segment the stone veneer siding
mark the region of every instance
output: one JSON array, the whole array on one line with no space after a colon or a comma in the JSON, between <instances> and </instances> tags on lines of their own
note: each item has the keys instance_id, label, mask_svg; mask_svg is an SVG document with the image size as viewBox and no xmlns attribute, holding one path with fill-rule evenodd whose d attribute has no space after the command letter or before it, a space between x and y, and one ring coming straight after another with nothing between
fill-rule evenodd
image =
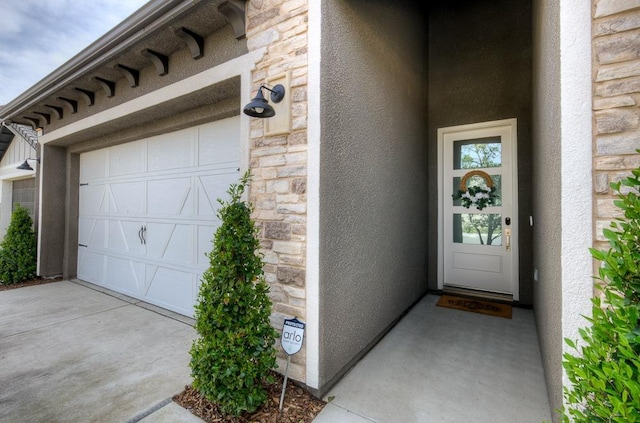
<instances>
[{"instance_id":1,"label":"stone veneer siding","mask_svg":"<svg viewBox=\"0 0 640 423\"><path fill-rule=\"evenodd\" d=\"M636 151L640 146L640 52L640 0L593 0L593 67L594 153L593 159L594 179L594 222L595 226L594 241L596 248L606 249L608 245L601 230L607 228L612 220L620 215L620 210L612 204L616 198L609 186L611 182L617 181L630 175L632 169L640 167L640 155Z\"/></svg>"},{"instance_id":2,"label":"stone veneer siding","mask_svg":"<svg viewBox=\"0 0 640 423\"><path fill-rule=\"evenodd\" d=\"M247 3L247 47L251 51L266 47L266 53L257 64L252 76L252 96L266 79L289 71L291 77L287 95L291 101L291 133L284 135L264 136L264 119L251 119L250 136L250 166L253 176L250 192L250 200L254 207L254 218L260 230L261 251L264 255L266 281L270 284L270 295L273 302L272 325L279 330L285 318L297 317L306 322L306 291L305 287L307 207L306 197L307 167L307 0L252 0ZM292 356L288 374L291 378L305 383L306 352L304 343L302 351ZM281 351L278 358L279 371L285 372L286 355Z\"/></svg>"}]
</instances>

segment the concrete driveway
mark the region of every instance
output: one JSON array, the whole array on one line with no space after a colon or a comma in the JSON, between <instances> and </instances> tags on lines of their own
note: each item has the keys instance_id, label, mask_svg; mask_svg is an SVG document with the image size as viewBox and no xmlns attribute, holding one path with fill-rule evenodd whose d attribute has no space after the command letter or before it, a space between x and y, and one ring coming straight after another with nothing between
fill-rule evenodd
<instances>
[{"instance_id":1,"label":"concrete driveway","mask_svg":"<svg viewBox=\"0 0 640 423\"><path fill-rule=\"evenodd\" d=\"M0 422L20 423L95 422L201 421L169 400L191 382L189 363L189 349L196 336L191 319L169 313L129 298L108 292L101 292L97 287L77 281L63 281L0 292Z\"/></svg>"}]
</instances>

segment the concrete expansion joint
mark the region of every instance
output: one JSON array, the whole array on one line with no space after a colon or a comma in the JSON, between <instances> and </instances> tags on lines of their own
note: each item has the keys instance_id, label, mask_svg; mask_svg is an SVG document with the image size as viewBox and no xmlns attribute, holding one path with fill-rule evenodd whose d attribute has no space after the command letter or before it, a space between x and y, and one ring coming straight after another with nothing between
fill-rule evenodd
<instances>
[{"instance_id":1,"label":"concrete expansion joint","mask_svg":"<svg viewBox=\"0 0 640 423\"><path fill-rule=\"evenodd\" d=\"M366 416L348 409L339 405L332 403L330 399L327 405L331 404L331 406L342 409L345 413L355 415L359 417L364 421L374 423L380 423L380 422L376 420L372 420L372 419Z\"/></svg>"},{"instance_id":2,"label":"concrete expansion joint","mask_svg":"<svg viewBox=\"0 0 640 423\"><path fill-rule=\"evenodd\" d=\"M130 419L125 423L136 423L145 418L169 404L173 401L172 398L167 398L154 406Z\"/></svg>"}]
</instances>

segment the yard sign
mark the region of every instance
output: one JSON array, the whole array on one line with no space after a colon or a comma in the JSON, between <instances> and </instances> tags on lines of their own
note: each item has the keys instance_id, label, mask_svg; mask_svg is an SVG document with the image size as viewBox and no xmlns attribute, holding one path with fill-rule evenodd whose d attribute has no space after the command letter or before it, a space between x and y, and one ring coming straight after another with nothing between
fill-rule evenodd
<instances>
[{"instance_id":1,"label":"yard sign","mask_svg":"<svg viewBox=\"0 0 640 423\"><path fill-rule=\"evenodd\" d=\"M301 322L296 318L292 319L285 319L282 332L281 343L283 349L287 355L287 364L285 372L282 391L280 401L280 411L282 411L288 376L288 372L291 356L292 355L300 351L304 336L305 323Z\"/></svg>"},{"instance_id":2,"label":"yard sign","mask_svg":"<svg viewBox=\"0 0 640 423\"><path fill-rule=\"evenodd\" d=\"M296 318L292 319L285 319L283 327L281 342L283 349L288 355L292 355L300 351L304 336L305 323L301 322Z\"/></svg>"}]
</instances>

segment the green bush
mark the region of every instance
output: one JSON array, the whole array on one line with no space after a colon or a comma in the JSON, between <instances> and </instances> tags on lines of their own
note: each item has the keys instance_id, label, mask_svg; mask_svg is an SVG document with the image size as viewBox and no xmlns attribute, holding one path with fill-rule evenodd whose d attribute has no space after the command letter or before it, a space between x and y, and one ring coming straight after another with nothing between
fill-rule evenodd
<instances>
[{"instance_id":1,"label":"green bush","mask_svg":"<svg viewBox=\"0 0 640 423\"><path fill-rule=\"evenodd\" d=\"M616 206L622 210L624 216L615 220L603 233L610 245L608 252L590 248L592 257L602 262L597 279L603 297L592 298L592 315L588 320L590 325L579 330L582 342L564 339L576 354L564 353L562 363L573 386L564 388L564 397L567 405L563 415L563 422L640 422L640 328L638 324L640 297L640 199L638 195L640 186L640 169L635 169L631 176L611 185L617 195ZM625 187L626 194L621 192L621 187Z\"/></svg>"},{"instance_id":2,"label":"green bush","mask_svg":"<svg viewBox=\"0 0 640 423\"><path fill-rule=\"evenodd\" d=\"M12 284L19 283L32 278L36 277L36 237L33 228L33 222L27 209L17 204L12 214L11 221L4 238L0 244L0 283L5 284Z\"/></svg>"},{"instance_id":3,"label":"green bush","mask_svg":"<svg viewBox=\"0 0 640 423\"><path fill-rule=\"evenodd\" d=\"M259 246L256 227L250 216L252 210L251 205L240 199L251 177L247 171L238 184L232 184L227 192L232 197L229 202L218 200L222 207L217 212L222 224L214 234L213 251L208 254L210 266L203 276L195 311L196 327L199 336L192 345L190 366L193 379L193 387L210 401L216 403L224 413L236 415L254 411L268 399L264 384L274 382L271 370L276 367L276 350L274 346L277 333L270 324L271 302L268 296L269 289L264 279L262 257L256 252Z\"/></svg>"}]
</instances>

